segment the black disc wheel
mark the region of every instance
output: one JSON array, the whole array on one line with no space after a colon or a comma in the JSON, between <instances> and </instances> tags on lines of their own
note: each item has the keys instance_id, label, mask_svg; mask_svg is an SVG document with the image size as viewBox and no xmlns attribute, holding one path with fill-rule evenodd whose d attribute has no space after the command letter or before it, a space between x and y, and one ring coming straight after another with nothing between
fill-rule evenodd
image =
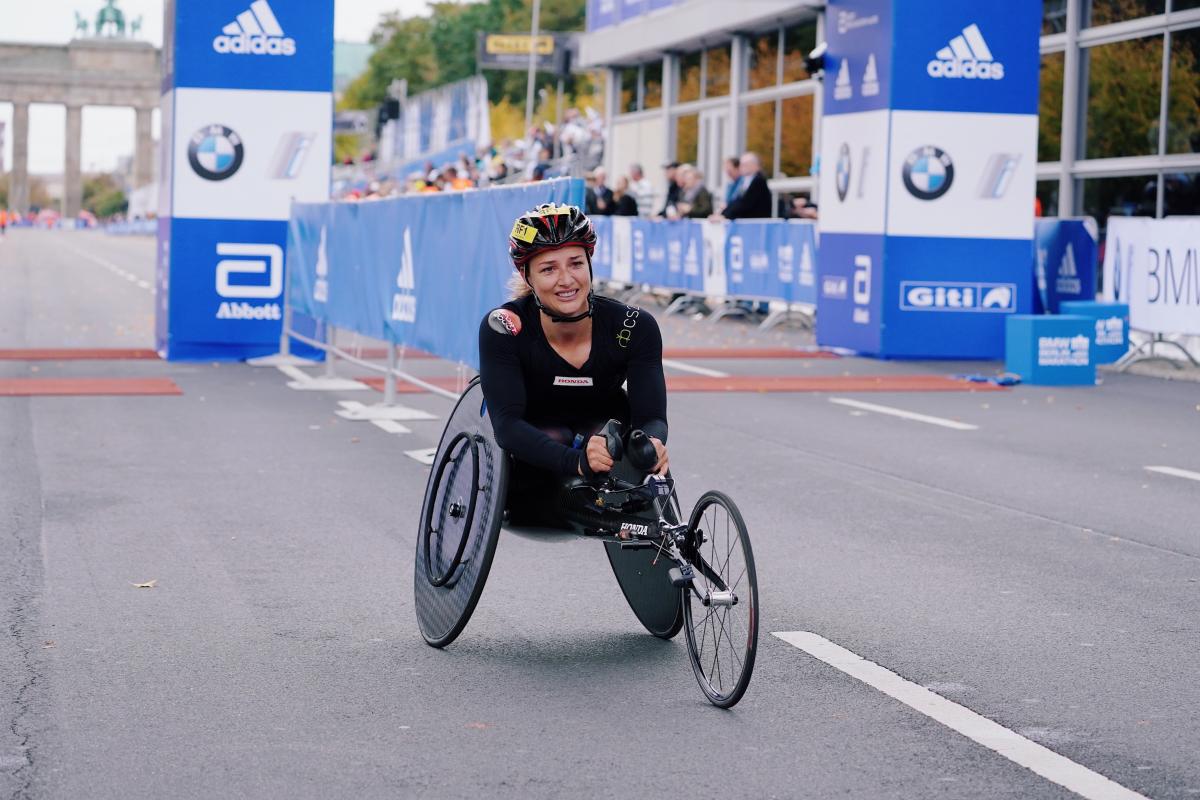
<instances>
[{"instance_id":1,"label":"black disc wheel","mask_svg":"<svg viewBox=\"0 0 1200 800\"><path fill-rule=\"evenodd\" d=\"M507 487L508 457L496 442L478 379L470 384L447 420L428 480L417 533L414 585L415 612L421 633L428 645L441 648L453 642L465 628L483 591L498 539Z\"/></svg>"},{"instance_id":2,"label":"black disc wheel","mask_svg":"<svg viewBox=\"0 0 1200 800\"><path fill-rule=\"evenodd\" d=\"M686 591L684 629L693 670L702 690L712 704L724 708L732 707L741 699L750 681L756 653L758 632L758 591L754 561L746 525L734 502L722 492L710 491L701 497L691 514L688 531L689 541L683 554L693 565L696 576L693 583L695 591Z\"/></svg>"}]
</instances>

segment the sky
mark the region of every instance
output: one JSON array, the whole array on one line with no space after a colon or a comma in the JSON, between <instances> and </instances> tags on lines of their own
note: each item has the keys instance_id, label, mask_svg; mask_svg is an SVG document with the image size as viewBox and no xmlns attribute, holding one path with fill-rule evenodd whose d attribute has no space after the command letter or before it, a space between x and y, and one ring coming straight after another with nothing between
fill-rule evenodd
<instances>
[{"instance_id":1,"label":"sky","mask_svg":"<svg viewBox=\"0 0 1200 800\"><path fill-rule=\"evenodd\" d=\"M37 0L37 13L29 13L29 0L0 0L0 41L62 44L72 39L76 10L90 21L104 4L103 0ZM115 170L119 157L133 154L134 111L130 108L85 107L83 111L83 143L82 164L85 172ZM29 169L32 174L61 173L64 165L65 131L65 108L57 105L32 104L30 108L30 136ZM427 0L335 0L335 40L365 43L382 13L399 10L405 17L428 13ZM118 7L125 13L127 21L142 16L141 38L161 47L164 0L118 0ZM4 125L3 170L10 171L12 162L11 104L0 101L0 124ZM154 137L159 133L158 112L154 112Z\"/></svg>"}]
</instances>

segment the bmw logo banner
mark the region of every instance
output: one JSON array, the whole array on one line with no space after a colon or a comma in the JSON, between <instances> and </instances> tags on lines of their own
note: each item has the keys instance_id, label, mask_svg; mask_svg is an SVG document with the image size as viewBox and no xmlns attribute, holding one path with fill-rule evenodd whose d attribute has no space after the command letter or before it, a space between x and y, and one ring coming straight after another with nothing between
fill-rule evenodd
<instances>
[{"instance_id":1,"label":"bmw logo banner","mask_svg":"<svg viewBox=\"0 0 1200 800\"><path fill-rule=\"evenodd\" d=\"M1004 353L1004 317L1031 311L1034 297L1032 253L1041 1L1013 0L1003 3L963 3L958 0L829 0L826 11L827 44L820 160L821 240L817 334L819 343L887 357L999 358Z\"/></svg>"},{"instance_id":2,"label":"bmw logo banner","mask_svg":"<svg viewBox=\"0 0 1200 800\"><path fill-rule=\"evenodd\" d=\"M164 168L160 171L156 322L156 348L167 359L239 359L276 352L283 314L287 223L293 201L315 202L328 200L331 179L333 0L175 0L167 5L164 27L165 80L162 101Z\"/></svg>"}]
</instances>

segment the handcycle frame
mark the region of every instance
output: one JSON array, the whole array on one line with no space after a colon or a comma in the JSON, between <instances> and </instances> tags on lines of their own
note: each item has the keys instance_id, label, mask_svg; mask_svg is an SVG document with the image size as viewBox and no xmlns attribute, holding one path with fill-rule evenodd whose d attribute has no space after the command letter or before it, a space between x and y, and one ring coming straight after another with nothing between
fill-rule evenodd
<instances>
[{"instance_id":1,"label":"handcycle frame","mask_svg":"<svg viewBox=\"0 0 1200 800\"><path fill-rule=\"evenodd\" d=\"M414 580L414 607L422 636L430 646L443 648L455 640L468 623L486 582L501 529L533 539L571 537L601 542L630 608L650 634L669 640L686 627L688 650L695 675L710 703L727 708L739 701L751 677L757 640L758 599L754 565L745 524L731 499L716 491L705 492L686 521L682 516L672 476L651 474L634 466L636 452L620 459L621 437L613 438L614 419L602 430L615 464L609 473L562 484L551 502L559 503L553 525L523 524L507 518L509 482L514 458L496 442L478 377L468 385L446 422L426 488L417 540ZM736 680L726 692L720 660L722 641L729 646L736 662ZM725 543L719 550L718 518L708 520L708 511L719 506L726 512ZM729 556L740 542L742 572L735 577ZM693 625L693 599L705 610L703 619ZM648 440L641 440L641 461L648 461ZM732 613L745 597L749 608ZM735 633L737 620L742 619L742 630ZM747 575L745 588L737 589ZM711 538L708 552L701 551Z\"/></svg>"}]
</instances>

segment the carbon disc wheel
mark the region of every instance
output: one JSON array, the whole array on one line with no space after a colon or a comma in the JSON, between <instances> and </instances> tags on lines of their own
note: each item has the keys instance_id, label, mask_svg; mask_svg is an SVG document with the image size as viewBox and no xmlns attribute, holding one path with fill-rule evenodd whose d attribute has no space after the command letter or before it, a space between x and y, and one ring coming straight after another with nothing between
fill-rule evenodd
<instances>
[{"instance_id":1,"label":"carbon disc wheel","mask_svg":"<svg viewBox=\"0 0 1200 800\"><path fill-rule=\"evenodd\" d=\"M686 590L684 606L686 640L693 670L702 690L711 703L722 708L732 707L741 699L750 681L757 648L759 607L755 566L747 529L739 510L730 498L721 492L711 491L700 497L689 519L689 552L684 553L695 569L694 592Z\"/></svg>"},{"instance_id":2,"label":"carbon disc wheel","mask_svg":"<svg viewBox=\"0 0 1200 800\"><path fill-rule=\"evenodd\" d=\"M419 629L426 643L441 649L455 640L469 622L486 583L499 534L508 480L508 458L495 439L477 378L467 387L447 421L428 480L417 533L414 573L414 604Z\"/></svg>"}]
</instances>

